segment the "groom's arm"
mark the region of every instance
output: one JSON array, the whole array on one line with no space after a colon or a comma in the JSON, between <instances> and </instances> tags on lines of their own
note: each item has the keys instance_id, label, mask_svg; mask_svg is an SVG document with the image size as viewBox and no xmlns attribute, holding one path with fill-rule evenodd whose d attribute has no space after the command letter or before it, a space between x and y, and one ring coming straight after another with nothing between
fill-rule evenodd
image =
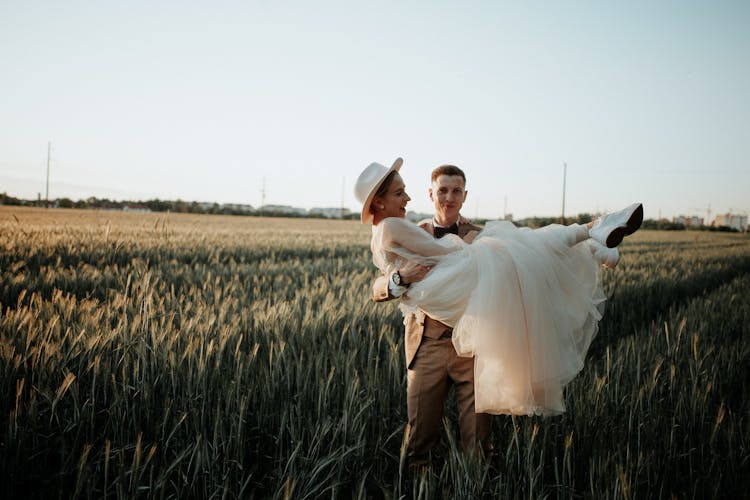
<instances>
[{"instance_id":1,"label":"groom's arm","mask_svg":"<svg viewBox=\"0 0 750 500\"><path fill-rule=\"evenodd\" d=\"M387 301L401 296L407 290L408 285L422 280L430 268L416 264L409 264L398 270L403 286L396 286L392 279L392 275L380 275L374 282L372 288L372 297L374 301L379 302Z\"/></svg>"}]
</instances>

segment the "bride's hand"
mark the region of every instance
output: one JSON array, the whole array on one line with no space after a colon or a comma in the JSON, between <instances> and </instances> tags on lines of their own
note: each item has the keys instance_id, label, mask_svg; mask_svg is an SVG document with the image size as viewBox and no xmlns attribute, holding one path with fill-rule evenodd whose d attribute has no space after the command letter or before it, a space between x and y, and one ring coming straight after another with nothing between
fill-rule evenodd
<instances>
[{"instance_id":1,"label":"bride's hand","mask_svg":"<svg viewBox=\"0 0 750 500\"><path fill-rule=\"evenodd\" d=\"M415 263L411 263L398 270L401 277L403 285L406 285L421 281L429 270L431 269L431 267L425 266L420 265Z\"/></svg>"}]
</instances>

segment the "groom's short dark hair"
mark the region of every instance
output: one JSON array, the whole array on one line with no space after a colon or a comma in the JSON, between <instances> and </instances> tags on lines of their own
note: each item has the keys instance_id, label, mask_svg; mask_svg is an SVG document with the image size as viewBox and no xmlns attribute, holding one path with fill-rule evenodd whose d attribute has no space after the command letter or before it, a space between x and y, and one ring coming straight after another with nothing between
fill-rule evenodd
<instances>
[{"instance_id":1,"label":"groom's short dark hair","mask_svg":"<svg viewBox=\"0 0 750 500\"><path fill-rule=\"evenodd\" d=\"M465 185L466 181L466 177L464 173L461 169L456 166L452 165L443 165L434 169L431 176L431 182L434 182L441 175L456 176L460 176L463 180Z\"/></svg>"}]
</instances>

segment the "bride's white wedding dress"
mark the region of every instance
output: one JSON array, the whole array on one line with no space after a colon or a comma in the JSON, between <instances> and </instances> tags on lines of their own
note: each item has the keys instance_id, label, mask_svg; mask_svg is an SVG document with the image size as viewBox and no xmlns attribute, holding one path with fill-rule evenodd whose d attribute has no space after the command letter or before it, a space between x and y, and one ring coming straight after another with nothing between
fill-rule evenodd
<instances>
[{"instance_id":1,"label":"bride's white wedding dress","mask_svg":"<svg viewBox=\"0 0 750 500\"><path fill-rule=\"evenodd\" d=\"M419 227L401 218L387 218L374 227L371 247L375 264L386 276L410 262L435 266L422 281L412 284L400 301L405 315L421 310L431 317L454 327L453 343L459 356L475 356L475 411L496 414L552 415L564 412L563 389L583 368L585 355L598 327L605 299L599 280L600 265L592 256L585 227L553 225L538 229L517 228L512 223L503 221L489 222L470 245L451 233L437 240Z\"/></svg>"}]
</instances>

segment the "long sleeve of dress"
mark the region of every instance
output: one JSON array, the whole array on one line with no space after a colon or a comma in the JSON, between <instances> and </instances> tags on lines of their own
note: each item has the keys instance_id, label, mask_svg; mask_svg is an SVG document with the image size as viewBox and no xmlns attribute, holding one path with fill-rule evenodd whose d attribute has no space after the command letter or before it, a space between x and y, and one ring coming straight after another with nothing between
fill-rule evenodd
<instances>
[{"instance_id":1,"label":"long sleeve of dress","mask_svg":"<svg viewBox=\"0 0 750 500\"><path fill-rule=\"evenodd\" d=\"M385 272L395 260L400 259L430 266L434 265L440 261L442 256L455 252L466 245L460 238L454 235L447 235L441 239L436 239L419 227L401 218L386 218L373 228L373 236L371 244L375 264Z\"/></svg>"}]
</instances>

